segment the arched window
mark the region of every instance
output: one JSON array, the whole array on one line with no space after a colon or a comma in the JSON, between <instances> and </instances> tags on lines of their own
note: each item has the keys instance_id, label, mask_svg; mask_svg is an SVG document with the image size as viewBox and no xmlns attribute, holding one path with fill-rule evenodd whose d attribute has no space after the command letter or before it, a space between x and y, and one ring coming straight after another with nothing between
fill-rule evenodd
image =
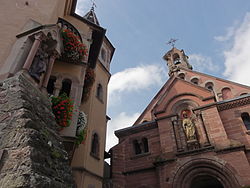
<instances>
[{"instance_id":1,"label":"arched window","mask_svg":"<svg viewBox=\"0 0 250 188\"><path fill-rule=\"evenodd\" d=\"M205 88L210 89L208 90L213 91L213 88L214 86L212 82L208 82L205 84Z\"/></svg>"},{"instance_id":2,"label":"arched window","mask_svg":"<svg viewBox=\"0 0 250 188\"><path fill-rule=\"evenodd\" d=\"M143 138L142 141L144 153L145 153L149 152L148 141L148 139L147 138Z\"/></svg>"},{"instance_id":3,"label":"arched window","mask_svg":"<svg viewBox=\"0 0 250 188\"><path fill-rule=\"evenodd\" d=\"M229 99L232 98L232 93L230 88L223 88L221 92L222 92L222 96L223 100Z\"/></svg>"},{"instance_id":4,"label":"arched window","mask_svg":"<svg viewBox=\"0 0 250 188\"><path fill-rule=\"evenodd\" d=\"M180 78L184 80L185 78L185 74L183 73L181 73L177 76Z\"/></svg>"},{"instance_id":5,"label":"arched window","mask_svg":"<svg viewBox=\"0 0 250 188\"><path fill-rule=\"evenodd\" d=\"M173 60L175 65L180 64L181 63L180 58L180 56L176 53L174 54L173 55Z\"/></svg>"},{"instance_id":6,"label":"arched window","mask_svg":"<svg viewBox=\"0 0 250 188\"><path fill-rule=\"evenodd\" d=\"M250 118L248 113L246 112L245 112L241 114L242 121L244 122L244 126L245 125L247 130L250 130Z\"/></svg>"},{"instance_id":7,"label":"arched window","mask_svg":"<svg viewBox=\"0 0 250 188\"><path fill-rule=\"evenodd\" d=\"M59 94L60 95L64 93L66 93L68 97L69 96L70 96L71 87L72 81L69 79L64 79L62 82L62 87Z\"/></svg>"},{"instance_id":8,"label":"arched window","mask_svg":"<svg viewBox=\"0 0 250 188\"><path fill-rule=\"evenodd\" d=\"M101 50L101 57L103 61L106 61L106 56L107 58L106 51L103 47Z\"/></svg>"},{"instance_id":9,"label":"arched window","mask_svg":"<svg viewBox=\"0 0 250 188\"><path fill-rule=\"evenodd\" d=\"M191 79L191 82L194 84L198 85L199 81L199 79L198 78L195 78Z\"/></svg>"},{"instance_id":10,"label":"arched window","mask_svg":"<svg viewBox=\"0 0 250 188\"><path fill-rule=\"evenodd\" d=\"M48 83L47 88L47 92L52 95L54 94L54 90L55 86L56 78L55 76L51 76Z\"/></svg>"},{"instance_id":11,"label":"arched window","mask_svg":"<svg viewBox=\"0 0 250 188\"><path fill-rule=\"evenodd\" d=\"M95 133L92 135L91 150L91 154L93 154L95 156L99 156L99 137L97 133Z\"/></svg>"},{"instance_id":12,"label":"arched window","mask_svg":"<svg viewBox=\"0 0 250 188\"><path fill-rule=\"evenodd\" d=\"M103 88L101 84L98 84L97 89L97 94L96 95L99 100L103 101Z\"/></svg>"},{"instance_id":13,"label":"arched window","mask_svg":"<svg viewBox=\"0 0 250 188\"><path fill-rule=\"evenodd\" d=\"M137 141L139 140L134 140L133 142L134 150L136 155L139 154L143 153L142 152L141 147L141 144Z\"/></svg>"}]
</instances>

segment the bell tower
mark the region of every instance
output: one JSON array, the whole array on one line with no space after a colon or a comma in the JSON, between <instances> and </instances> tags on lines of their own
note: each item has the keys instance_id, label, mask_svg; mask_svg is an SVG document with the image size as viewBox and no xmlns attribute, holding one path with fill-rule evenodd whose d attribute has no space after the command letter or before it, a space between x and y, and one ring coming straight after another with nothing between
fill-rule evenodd
<instances>
[{"instance_id":1,"label":"bell tower","mask_svg":"<svg viewBox=\"0 0 250 188\"><path fill-rule=\"evenodd\" d=\"M192 66L190 65L188 61L188 57L185 53L184 50L180 50L174 47L171 50L166 53L163 57L163 59L167 61L167 65L169 69L169 76L173 75L174 73L179 71L181 69L179 68L184 68L192 70Z\"/></svg>"}]
</instances>

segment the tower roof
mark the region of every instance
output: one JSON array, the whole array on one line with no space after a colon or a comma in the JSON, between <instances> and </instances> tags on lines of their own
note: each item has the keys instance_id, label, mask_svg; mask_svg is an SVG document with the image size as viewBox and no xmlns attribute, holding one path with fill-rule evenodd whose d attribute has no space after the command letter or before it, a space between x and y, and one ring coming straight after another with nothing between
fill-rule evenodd
<instances>
[{"instance_id":1,"label":"tower roof","mask_svg":"<svg viewBox=\"0 0 250 188\"><path fill-rule=\"evenodd\" d=\"M100 26L99 22L95 13L94 9L94 5L93 5L89 12L85 13L87 14L83 16L84 18L93 23L99 26Z\"/></svg>"}]
</instances>

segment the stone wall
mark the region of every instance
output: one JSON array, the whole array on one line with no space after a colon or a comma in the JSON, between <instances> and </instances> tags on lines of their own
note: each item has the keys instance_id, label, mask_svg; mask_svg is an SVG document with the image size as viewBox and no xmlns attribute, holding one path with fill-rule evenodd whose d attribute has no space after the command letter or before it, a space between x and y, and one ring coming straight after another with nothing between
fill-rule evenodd
<instances>
[{"instance_id":1,"label":"stone wall","mask_svg":"<svg viewBox=\"0 0 250 188\"><path fill-rule=\"evenodd\" d=\"M27 75L23 72L0 83L0 188L15 188L19 187L26 188L34 187L39 188L58 188L68 188L75 187L75 185L69 164L68 156L63 147L62 141L57 131L57 126L52 113L49 99L36 88Z\"/></svg>"}]
</instances>

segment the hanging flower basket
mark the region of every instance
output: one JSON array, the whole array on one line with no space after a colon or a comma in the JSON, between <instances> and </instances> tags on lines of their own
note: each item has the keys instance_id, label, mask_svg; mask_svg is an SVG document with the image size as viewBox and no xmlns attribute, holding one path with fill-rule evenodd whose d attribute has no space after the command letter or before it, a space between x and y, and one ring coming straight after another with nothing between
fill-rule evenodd
<instances>
[{"instance_id":1,"label":"hanging flower basket","mask_svg":"<svg viewBox=\"0 0 250 188\"><path fill-rule=\"evenodd\" d=\"M86 45L81 42L78 36L68 29L63 29L61 33L62 39L63 40L64 52L62 55L62 59L66 60L67 62L74 63L81 63L84 58L88 56L88 50Z\"/></svg>"},{"instance_id":2,"label":"hanging flower basket","mask_svg":"<svg viewBox=\"0 0 250 188\"><path fill-rule=\"evenodd\" d=\"M59 126L63 128L63 127L67 127L70 125L72 117L73 109L73 102L65 93L57 97L53 96L51 98L52 106L52 110L55 116L56 121Z\"/></svg>"},{"instance_id":3,"label":"hanging flower basket","mask_svg":"<svg viewBox=\"0 0 250 188\"><path fill-rule=\"evenodd\" d=\"M88 67L86 71L86 73L85 77L83 90L82 97L82 101L85 101L83 102L87 101L87 100L89 97L91 89L95 80L95 73L93 69L89 67Z\"/></svg>"}]
</instances>

